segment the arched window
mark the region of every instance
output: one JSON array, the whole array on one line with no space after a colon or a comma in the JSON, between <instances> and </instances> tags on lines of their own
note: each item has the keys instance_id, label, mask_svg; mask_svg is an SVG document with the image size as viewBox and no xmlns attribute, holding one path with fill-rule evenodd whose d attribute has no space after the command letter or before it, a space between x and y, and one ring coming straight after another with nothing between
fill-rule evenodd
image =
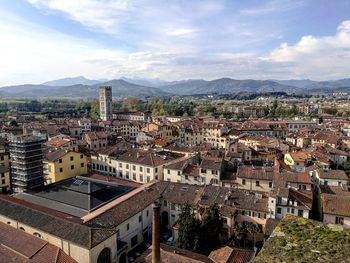
<instances>
[{"instance_id":1,"label":"arched window","mask_svg":"<svg viewBox=\"0 0 350 263\"><path fill-rule=\"evenodd\" d=\"M97 263L110 263L111 261L111 252L110 248L107 247L103 249L100 253L97 260Z\"/></svg>"},{"instance_id":2,"label":"arched window","mask_svg":"<svg viewBox=\"0 0 350 263\"><path fill-rule=\"evenodd\" d=\"M11 222L9 221L6 223L9 225L11 225Z\"/></svg>"},{"instance_id":3,"label":"arched window","mask_svg":"<svg viewBox=\"0 0 350 263\"><path fill-rule=\"evenodd\" d=\"M18 228L23 231L24 231L26 230L22 227Z\"/></svg>"}]
</instances>

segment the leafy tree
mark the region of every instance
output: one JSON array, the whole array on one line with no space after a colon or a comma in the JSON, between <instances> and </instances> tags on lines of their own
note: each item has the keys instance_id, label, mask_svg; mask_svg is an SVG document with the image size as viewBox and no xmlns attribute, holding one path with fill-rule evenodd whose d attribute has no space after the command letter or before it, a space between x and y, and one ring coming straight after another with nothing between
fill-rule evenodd
<instances>
[{"instance_id":1,"label":"leafy tree","mask_svg":"<svg viewBox=\"0 0 350 263\"><path fill-rule=\"evenodd\" d=\"M99 101L96 99L91 102L91 107L90 116L93 121L95 121L99 119L100 118L99 113Z\"/></svg>"},{"instance_id":2,"label":"leafy tree","mask_svg":"<svg viewBox=\"0 0 350 263\"><path fill-rule=\"evenodd\" d=\"M234 236L233 237L231 240L230 245L235 247L236 246L240 247L243 239L246 235L247 229L246 231L245 225L241 224L236 224L233 228L233 232Z\"/></svg>"},{"instance_id":3,"label":"leafy tree","mask_svg":"<svg viewBox=\"0 0 350 263\"><path fill-rule=\"evenodd\" d=\"M252 222L248 222L246 226L247 232L251 234L252 236L253 234L253 245L255 248L256 238L256 234L260 232L260 230L257 224Z\"/></svg>"},{"instance_id":4,"label":"leafy tree","mask_svg":"<svg viewBox=\"0 0 350 263\"><path fill-rule=\"evenodd\" d=\"M338 168L341 169L345 170L346 173L349 177L350 175L350 161L348 161L344 163Z\"/></svg>"},{"instance_id":5,"label":"leafy tree","mask_svg":"<svg viewBox=\"0 0 350 263\"><path fill-rule=\"evenodd\" d=\"M208 208L204 215L204 217L201 223L200 233L201 239L200 238L201 244L198 251L204 254L208 254L216 247L220 244L220 234L222 230L223 226L223 221L220 215L219 207L216 203Z\"/></svg>"},{"instance_id":6,"label":"leafy tree","mask_svg":"<svg viewBox=\"0 0 350 263\"><path fill-rule=\"evenodd\" d=\"M220 215L219 207L216 205L211 206L207 209L200 208L199 212L202 218L201 221L197 219L191 211L191 208L187 203L183 208L178 220L179 228L179 236L178 241L179 247L192 251L204 254L208 254L216 247L220 244L220 234L222 230L223 226L223 222Z\"/></svg>"},{"instance_id":7,"label":"leafy tree","mask_svg":"<svg viewBox=\"0 0 350 263\"><path fill-rule=\"evenodd\" d=\"M193 251L194 249L198 247L199 239L198 235L199 223L197 219L195 219L192 213L191 208L189 204L186 204L183 208L178 220L179 228L178 244L180 248L182 248Z\"/></svg>"}]
</instances>

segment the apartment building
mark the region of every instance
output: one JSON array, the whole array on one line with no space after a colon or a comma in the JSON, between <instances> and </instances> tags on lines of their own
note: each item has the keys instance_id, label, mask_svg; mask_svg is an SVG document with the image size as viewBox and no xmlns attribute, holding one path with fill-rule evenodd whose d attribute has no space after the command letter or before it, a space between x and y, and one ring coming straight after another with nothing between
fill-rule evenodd
<instances>
[{"instance_id":1,"label":"apartment building","mask_svg":"<svg viewBox=\"0 0 350 263\"><path fill-rule=\"evenodd\" d=\"M318 210L320 212L319 217L324 223L333 224L337 224L342 225L345 227L350 228L350 192L346 185L333 186L331 185L319 185L319 191L317 196Z\"/></svg>"},{"instance_id":2,"label":"apartment building","mask_svg":"<svg viewBox=\"0 0 350 263\"><path fill-rule=\"evenodd\" d=\"M50 184L76 176L84 175L88 173L87 162L87 157L85 154L71 150L58 150L53 152L49 152L44 160L45 176L45 184Z\"/></svg>"},{"instance_id":3,"label":"apartment building","mask_svg":"<svg viewBox=\"0 0 350 263\"><path fill-rule=\"evenodd\" d=\"M136 140L137 135L143 125L143 121L138 121L118 120L114 120L110 121L104 121L99 123L99 126L104 128L105 131L110 132L116 133L118 135L130 140Z\"/></svg>"},{"instance_id":4,"label":"apartment building","mask_svg":"<svg viewBox=\"0 0 350 263\"><path fill-rule=\"evenodd\" d=\"M284 160L285 164L289 165L293 171L298 172L305 172L305 169L307 165L307 163L310 159L310 158L307 153L300 151L298 152L290 152L285 154L284 156Z\"/></svg>"},{"instance_id":5,"label":"apartment building","mask_svg":"<svg viewBox=\"0 0 350 263\"><path fill-rule=\"evenodd\" d=\"M104 154L100 154L92 156L92 171L99 172L117 177L142 183L146 183L156 179L164 180L164 171L163 167L177 161L185 158L185 155L166 151L158 151L143 149L139 149L133 148L115 157Z\"/></svg>"},{"instance_id":6,"label":"apartment building","mask_svg":"<svg viewBox=\"0 0 350 263\"><path fill-rule=\"evenodd\" d=\"M293 188L277 187L270 193L269 199L269 205L268 203L270 213L272 218L281 219L286 215L290 214L301 217L308 218L310 214L312 207L313 200L312 191L306 190L297 190Z\"/></svg>"},{"instance_id":7,"label":"apartment building","mask_svg":"<svg viewBox=\"0 0 350 263\"><path fill-rule=\"evenodd\" d=\"M341 170L317 169L315 170L310 172L312 178L314 182L315 186L325 185L336 186L347 185L349 180L348 176L346 175L345 171Z\"/></svg>"},{"instance_id":8,"label":"apartment building","mask_svg":"<svg viewBox=\"0 0 350 263\"><path fill-rule=\"evenodd\" d=\"M113 119L120 120L138 121L149 122L151 121L151 113L150 111L146 111L144 112L113 112Z\"/></svg>"},{"instance_id":9,"label":"apartment building","mask_svg":"<svg viewBox=\"0 0 350 263\"><path fill-rule=\"evenodd\" d=\"M226 149L226 148L228 144L228 140L226 136L224 136L228 131L227 127L223 125L219 124L215 125L215 124L208 125L207 124L203 125L202 130L203 142L208 144L214 147L219 148Z\"/></svg>"},{"instance_id":10,"label":"apartment building","mask_svg":"<svg viewBox=\"0 0 350 263\"><path fill-rule=\"evenodd\" d=\"M108 134L105 132L87 132L89 133L85 133L83 137L89 149L94 150L92 151L97 151L101 149L106 148L108 145Z\"/></svg>"},{"instance_id":11,"label":"apartment building","mask_svg":"<svg viewBox=\"0 0 350 263\"><path fill-rule=\"evenodd\" d=\"M199 173L200 180L202 184L211 185L219 185L221 176L224 169L224 162L223 158L213 157L203 157L200 162L199 167L200 168Z\"/></svg>"},{"instance_id":12,"label":"apartment building","mask_svg":"<svg viewBox=\"0 0 350 263\"><path fill-rule=\"evenodd\" d=\"M247 190L257 191L264 192L268 192L272 191L274 178L278 175L279 172L277 167L264 167L244 166L240 166L237 171L236 178L237 183L239 188Z\"/></svg>"},{"instance_id":13,"label":"apartment building","mask_svg":"<svg viewBox=\"0 0 350 263\"><path fill-rule=\"evenodd\" d=\"M183 183L194 185L201 184L203 184L202 180L200 177L200 167L197 161L193 157L189 157L189 158L164 166L164 181Z\"/></svg>"}]
</instances>

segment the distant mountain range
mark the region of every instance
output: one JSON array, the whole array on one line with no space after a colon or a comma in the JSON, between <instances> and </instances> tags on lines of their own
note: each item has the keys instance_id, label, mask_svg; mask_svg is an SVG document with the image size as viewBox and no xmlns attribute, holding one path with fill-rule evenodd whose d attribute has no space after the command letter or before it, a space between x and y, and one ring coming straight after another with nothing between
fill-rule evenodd
<instances>
[{"instance_id":1,"label":"distant mountain range","mask_svg":"<svg viewBox=\"0 0 350 263\"><path fill-rule=\"evenodd\" d=\"M264 92L282 92L302 94L306 94L315 93L324 94L336 92L346 92L350 93L350 78L331 81L315 81L307 79L303 80L255 80L251 79L243 80L239 80L228 78L224 78L208 81L200 79L194 80L166 81L158 79L140 79L125 78L110 80L91 80L79 75L79 77L65 78L46 82L38 85L28 84L23 85L0 87L0 96L33 98L48 97L83 98L97 98L98 94L98 87L101 85L113 86L113 96L120 98L131 96L142 98L158 96L185 95L208 94L235 94L241 92L253 92L257 93Z\"/></svg>"}]
</instances>

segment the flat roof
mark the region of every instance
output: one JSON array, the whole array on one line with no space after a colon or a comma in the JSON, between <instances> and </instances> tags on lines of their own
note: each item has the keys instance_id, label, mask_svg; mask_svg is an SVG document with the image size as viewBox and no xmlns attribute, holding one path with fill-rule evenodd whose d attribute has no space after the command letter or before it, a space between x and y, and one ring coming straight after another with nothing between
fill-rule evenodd
<instances>
[{"instance_id":1,"label":"flat roof","mask_svg":"<svg viewBox=\"0 0 350 263\"><path fill-rule=\"evenodd\" d=\"M78 217L82 217L96 209L129 192L136 188L129 185L122 185L98 180L85 177L80 177L78 176L46 186L40 192L30 193L20 193L14 196L19 199L25 200L39 205L57 210Z\"/></svg>"}]
</instances>

